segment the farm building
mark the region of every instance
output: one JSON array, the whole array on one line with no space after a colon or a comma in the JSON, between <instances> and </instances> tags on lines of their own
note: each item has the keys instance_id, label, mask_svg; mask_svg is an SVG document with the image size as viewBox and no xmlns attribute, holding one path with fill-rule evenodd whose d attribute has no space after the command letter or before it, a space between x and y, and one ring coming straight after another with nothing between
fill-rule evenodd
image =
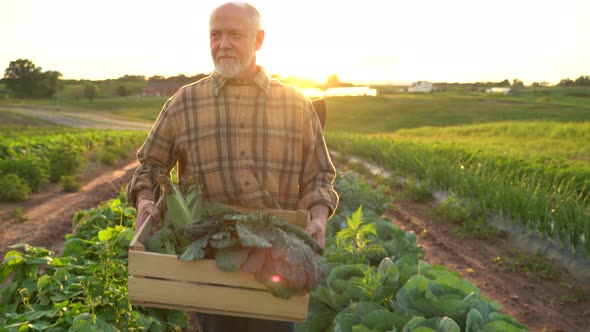
<instances>
[{"instance_id":1,"label":"farm building","mask_svg":"<svg viewBox=\"0 0 590 332\"><path fill-rule=\"evenodd\" d=\"M486 90L486 92L491 93L495 93L510 94L512 93L512 89L509 87L493 87L491 88Z\"/></svg>"},{"instance_id":2,"label":"farm building","mask_svg":"<svg viewBox=\"0 0 590 332\"><path fill-rule=\"evenodd\" d=\"M429 93L433 91L433 85L431 82L425 81L420 81L413 83L407 90L408 92L419 93Z\"/></svg>"},{"instance_id":3,"label":"farm building","mask_svg":"<svg viewBox=\"0 0 590 332\"><path fill-rule=\"evenodd\" d=\"M340 87L328 88L324 93L326 97L341 96L376 96L377 92L376 89L372 89L367 86L360 86L358 87Z\"/></svg>"},{"instance_id":4,"label":"farm building","mask_svg":"<svg viewBox=\"0 0 590 332\"><path fill-rule=\"evenodd\" d=\"M185 84L171 81L150 81L143 90L143 96L171 96L179 90L179 89Z\"/></svg>"}]
</instances>

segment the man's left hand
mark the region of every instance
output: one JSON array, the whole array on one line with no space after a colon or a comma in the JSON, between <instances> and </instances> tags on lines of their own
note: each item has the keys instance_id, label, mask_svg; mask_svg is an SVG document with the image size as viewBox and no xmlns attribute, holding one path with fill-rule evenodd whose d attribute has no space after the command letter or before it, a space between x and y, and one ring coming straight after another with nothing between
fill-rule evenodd
<instances>
[{"instance_id":1,"label":"man's left hand","mask_svg":"<svg viewBox=\"0 0 590 332\"><path fill-rule=\"evenodd\" d=\"M311 219L310 222L306 228L305 231L313 237L317 241L319 245L323 248L325 247L325 238L328 216L329 218L329 208L323 205L314 205L310 210Z\"/></svg>"}]
</instances>

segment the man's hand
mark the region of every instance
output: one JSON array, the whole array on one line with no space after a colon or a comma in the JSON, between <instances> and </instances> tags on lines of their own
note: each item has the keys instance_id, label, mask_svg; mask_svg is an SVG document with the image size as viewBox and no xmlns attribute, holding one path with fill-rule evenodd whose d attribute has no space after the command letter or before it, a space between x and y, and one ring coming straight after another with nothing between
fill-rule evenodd
<instances>
[{"instance_id":1,"label":"man's hand","mask_svg":"<svg viewBox=\"0 0 590 332\"><path fill-rule=\"evenodd\" d=\"M305 231L313 237L319 244L323 249L325 246L325 238L328 216L329 218L329 208L323 205L314 205L310 210L311 219L310 222L306 228Z\"/></svg>"},{"instance_id":2,"label":"man's hand","mask_svg":"<svg viewBox=\"0 0 590 332\"><path fill-rule=\"evenodd\" d=\"M141 226L145 221L150 214L155 222L160 222L160 212L156 207L154 201L147 199L141 199L137 204L137 216L136 221L135 232L137 233ZM154 223L154 228L157 229L159 223Z\"/></svg>"}]
</instances>

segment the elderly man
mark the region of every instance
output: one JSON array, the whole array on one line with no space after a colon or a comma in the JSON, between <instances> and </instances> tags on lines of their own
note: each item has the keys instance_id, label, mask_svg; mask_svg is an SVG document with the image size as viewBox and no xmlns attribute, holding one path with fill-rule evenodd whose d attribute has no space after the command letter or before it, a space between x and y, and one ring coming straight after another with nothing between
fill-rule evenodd
<instances>
[{"instance_id":1,"label":"elderly man","mask_svg":"<svg viewBox=\"0 0 590 332\"><path fill-rule=\"evenodd\" d=\"M256 61L256 52L261 48L264 38L257 9L247 3L231 2L219 6L211 13L209 26L211 55L216 69L210 76L182 88L166 102L147 139L138 152L139 166L127 188L127 198L138 210L136 230L150 214L157 219L161 218L153 205L160 190L155 179L160 174L169 175L172 168L177 165L179 180L197 177L202 186L204 196L206 200L251 207L287 209L308 209L311 219L306 231L324 247L327 221L337 207L338 197L332 186L335 170L328 153L320 123L309 100L297 89L270 78ZM203 331L292 331L294 327L293 323L211 315L199 315Z\"/></svg>"}]
</instances>

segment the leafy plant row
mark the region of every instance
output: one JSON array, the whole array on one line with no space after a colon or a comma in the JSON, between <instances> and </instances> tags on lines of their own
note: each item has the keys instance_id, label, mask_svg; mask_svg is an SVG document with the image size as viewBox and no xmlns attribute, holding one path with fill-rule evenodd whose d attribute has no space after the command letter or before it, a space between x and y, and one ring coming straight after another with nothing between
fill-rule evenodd
<instances>
[{"instance_id":1,"label":"leafy plant row","mask_svg":"<svg viewBox=\"0 0 590 332\"><path fill-rule=\"evenodd\" d=\"M0 195L0 201L13 201L26 200L29 194L40 191L46 184L59 182L63 176L75 176L81 171L88 160L93 159L108 165L114 164L119 158L128 157L130 152L140 144L145 137L145 133L137 131L106 131L57 128L7 128L0 135L0 183L3 188L9 188Z\"/></svg>"},{"instance_id":2,"label":"leafy plant row","mask_svg":"<svg viewBox=\"0 0 590 332\"><path fill-rule=\"evenodd\" d=\"M385 137L371 137L358 135L330 134L327 138L331 147L345 154L356 155L381 165L397 174L418 179L432 188L446 190L468 199L479 209L489 215L499 215L529 230L569 247L573 254L581 246L590 259L590 243L587 239L590 233L590 168L576 167L572 164L560 164L549 166L512 158L508 156L487 153L481 150L471 150L451 144L418 143L409 141L398 141Z\"/></svg>"},{"instance_id":3,"label":"leafy plant row","mask_svg":"<svg viewBox=\"0 0 590 332\"><path fill-rule=\"evenodd\" d=\"M77 213L73 222L76 232L67 236L62 255L58 256L53 252L43 248L22 244L15 245L5 256L0 268L0 282L3 286L0 290L0 331L102 331L178 331L188 325L188 317L186 313L178 311L158 310L131 306L128 300L127 283L127 264L128 248L134 234L135 210L127 205L122 196L96 208Z\"/></svg>"},{"instance_id":4,"label":"leafy plant row","mask_svg":"<svg viewBox=\"0 0 590 332\"><path fill-rule=\"evenodd\" d=\"M422 260L424 252L422 247L417 246L415 234L405 232L380 216L392 206L383 186L373 187L349 172L339 176L336 187L341 199L336 215L330 220L329 235L323 261L330 269L322 284L311 292L309 317L306 322L297 326L298 331L405 331L527 331L525 327L512 317L501 313L499 304L484 297L478 288L452 271L440 266L432 266Z\"/></svg>"},{"instance_id":5,"label":"leafy plant row","mask_svg":"<svg viewBox=\"0 0 590 332\"><path fill-rule=\"evenodd\" d=\"M344 173L336 180L336 188L341 198L341 203L329 225L326 251L321 261L329 271L318 287L312 290L308 321L297 325L297 331L519 331L527 330L513 318L499 312L500 306L481 295L478 289L456 273L439 266L432 266L422 260L425 251L416 244L416 235L401 230L379 216L392 206L383 186L373 188L350 173ZM128 302L127 279L128 246L134 234L135 210L125 203L123 195L98 207L77 213L73 222L75 232L67 236L62 254L58 256L49 250L24 244L15 245L0 265L0 331L178 331L189 326L189 316L183 312L133 306Z\"/></svg>"}]
</instances>

